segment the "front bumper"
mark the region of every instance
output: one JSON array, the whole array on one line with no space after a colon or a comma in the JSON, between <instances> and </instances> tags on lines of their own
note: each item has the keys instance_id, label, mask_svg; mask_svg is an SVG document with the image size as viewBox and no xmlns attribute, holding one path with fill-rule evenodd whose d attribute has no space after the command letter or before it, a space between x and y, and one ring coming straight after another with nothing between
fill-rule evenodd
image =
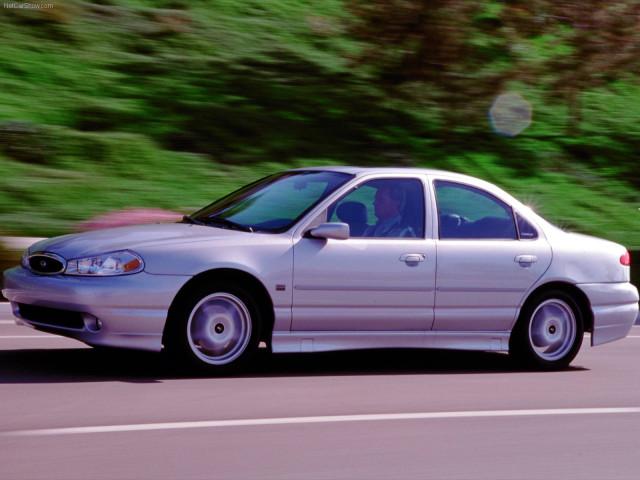
<instances>
[{"instance_id":1,"label":"front bumper","mask_svg":"<svg viewBox=\"0 0 640 480\"><path fill-rule=\"evenodd\" d=\"M626 337L636 320L638 315L639 307L638 303L639 299L638 291L635 286L628 283L605 283L583 284L576 285L588 296L594 319L594 326L591 338L591 345L594 346L609 342Z\"/></svg>"},{"instance_id":2,"label":"front bumper","mask_svg":"<svg viewBox=\"0 0 640 480\"><path fill-rule=\"evenodd\" d=\"M48 276L36 275L20 266L4 272L2 293L11 303L13 312L19 323L31 326L37 329L73 338L88 344L158 351L162 349L162 336L169 308L179 289L189 280L190 276L153 275L143 272L137 274L111 277L78 277L63 275ZM63 320L66 312L70 320Z\"/></svg>"}]
</instances>

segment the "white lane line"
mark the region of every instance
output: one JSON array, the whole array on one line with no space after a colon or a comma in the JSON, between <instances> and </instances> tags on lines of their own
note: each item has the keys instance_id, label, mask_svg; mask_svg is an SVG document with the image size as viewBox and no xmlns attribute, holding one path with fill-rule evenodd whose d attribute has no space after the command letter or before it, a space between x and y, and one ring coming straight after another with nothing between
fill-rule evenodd
<instances>
[{"instance_id":1,"label":"white lane line","mask_svg":"<svg viewBox=\"0 0 640 480\"><path fill-rule=\"evenodd\" d=\"M0 436L42 436L143 431L206 428L229 427L241 427L271 425L282 425L328 423L374 421L442 419L463 418L504 417L567 415L578 415L640 413L640 406L629 408L582 408L560 409L518 410L439 412L346 415L332 416L296 417L225 420L163 423L139 424L61 428L11 431L0 432Z\"/></svg>"},{"instance_id":2,"label":"white lane line","mask_svg":"<svg viewBox=\"0 0 640 480\"><path fill-rule=\"evenodd\" d=\"M11 320L0 320L0 324L5 325L15 325L15 321Z\"/></svg>"}]
</instances>

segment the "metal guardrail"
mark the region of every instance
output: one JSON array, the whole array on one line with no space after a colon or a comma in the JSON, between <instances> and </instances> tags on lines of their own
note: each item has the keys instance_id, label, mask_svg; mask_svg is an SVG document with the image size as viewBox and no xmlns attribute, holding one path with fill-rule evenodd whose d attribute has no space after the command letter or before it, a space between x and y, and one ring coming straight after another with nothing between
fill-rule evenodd
<instances>
[{"instance_id":1,"label":"metal guardrail","mask_svg":"<svg viewBox=\"0 0 640 480\"><path fill-rule=\"evenodd\" d=\"M15 237L5 236L0 238L0 242L6 249L13 250L18 250L20 251L24 250L36 242L44 239L45 238L33 237Z\"/></svg>"}]
</instances>

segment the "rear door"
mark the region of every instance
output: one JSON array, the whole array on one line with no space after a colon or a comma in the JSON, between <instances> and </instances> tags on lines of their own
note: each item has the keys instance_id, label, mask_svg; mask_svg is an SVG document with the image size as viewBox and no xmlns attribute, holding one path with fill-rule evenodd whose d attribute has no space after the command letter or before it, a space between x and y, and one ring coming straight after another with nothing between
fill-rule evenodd
<instances>
[{"instance_id":1,"label":"rear door","mask_svg":"<svg viewBox=\"0 0 640 480\"><path fill-rule=\"evenodd\" d=\"M496 196L480 188L462 183L448 180L436 180L434 184L439 224L438 232L435 313L434 330L447 331L505 331L511 329L516 317L516 312L526 293L549 267L552 255L550 246L534 226L513 211L511 206Z\"/></svg>"}]
</instances>

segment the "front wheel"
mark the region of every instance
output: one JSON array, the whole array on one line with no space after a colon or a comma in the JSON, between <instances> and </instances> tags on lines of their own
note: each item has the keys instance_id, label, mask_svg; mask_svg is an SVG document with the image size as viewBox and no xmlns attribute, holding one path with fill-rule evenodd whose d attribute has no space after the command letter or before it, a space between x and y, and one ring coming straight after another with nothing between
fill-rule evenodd
<instances>
[{"instance_id":1,"label":"front wheel","mask_svg":"<svg viewBox=\"0 0 640 480\"><path fill-rule=\"evenodd\" d=\"M525 366L548 370L564 368L575 358L581 346L584 333L583 320L580 308L574 299L568 294L562 291L551 291L541 293L526 303L512 332L509 347L510 353Z\"/></svg>"},{"instance_id":2,"label":"front wheel","mask_svg":"<svg viewBox=\"0 0 640 480\"><path fill-rule=\"evenodd\" d=\"M165 345L172 361L179 362L178 366L192 368L209 373L220 374L233 372L245 364L258 348L261 324L259 310L251 295L239 287L228 285L212 285L198 289L177 304L168 321L167 331L165 335Z\"/></svg>"}]
</instances>

